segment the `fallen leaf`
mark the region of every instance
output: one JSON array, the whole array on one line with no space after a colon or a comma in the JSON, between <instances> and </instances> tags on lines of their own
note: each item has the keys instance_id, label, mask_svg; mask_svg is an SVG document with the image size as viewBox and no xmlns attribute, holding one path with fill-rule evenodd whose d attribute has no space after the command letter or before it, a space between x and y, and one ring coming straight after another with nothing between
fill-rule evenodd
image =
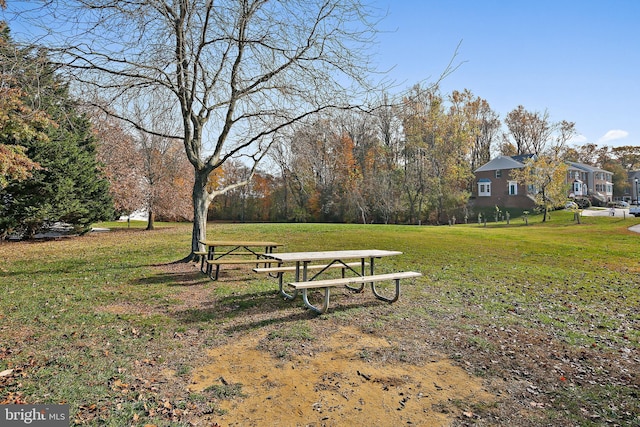
<instances>
[{"instance_id":1,"label":"fallen leaf","mask_svg":"<svg viewBox=\"0 0 640 427\"><path fill-rule=\"evenodd\" d=\"M129 386L129 384L125 383L118 379L117 378L114 382L112 389L116 389L118 388L123 389L127 389Z\"/></svg>"}]
</instances>

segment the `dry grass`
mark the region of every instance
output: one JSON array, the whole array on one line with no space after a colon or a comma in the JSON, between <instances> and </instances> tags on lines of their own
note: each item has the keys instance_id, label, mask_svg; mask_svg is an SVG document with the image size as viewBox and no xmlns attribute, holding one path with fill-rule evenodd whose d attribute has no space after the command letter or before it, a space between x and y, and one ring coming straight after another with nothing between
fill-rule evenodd
<instances>
[{"instance_id":1,"label":"dry grass","mask_svg":"<svg viewBox=\"0 0 640 427\"><path fill-rule=\"evenodd\" d=\"M365 336L384 338L389 345L357 347L358 361L379 366L425 366L435 360L449 360L481 383L494 399L451 399L445 404L432 404L425 412L445 414L448 422L459 425L505 425L515 426L632 425L640 423L638 397L640 276L639 236L626 230L638 219L585 218L579 226L559 212L548 225L536 223L487 226L425 227L289 224L210 225L209 237L285 241L287 250L374 248L404 251L404 255L380 262L379 270L419 269L425 276L404 286L399 302L389 305L377 301L369 294L335 293L329 314L317 317L302 309L300 301L289 303L278 298L274 279L255 275L246 268L224 270L219 282L210 281L192 264L171 264L185 255L191 233L187 225L171 225L152 233L126 229L52 242L0 244L1 311L0 371L13 370L0 378L1 402L70 403L77 425L211 425L229 414L225 402L243 402L242 389L222 399L218 389L192 391L195 371L210 364L209 351L261 335L252 349L285 364L309 354L332 354L331 336L343 328L356 328Z\"/></svg>"}]
</instances>

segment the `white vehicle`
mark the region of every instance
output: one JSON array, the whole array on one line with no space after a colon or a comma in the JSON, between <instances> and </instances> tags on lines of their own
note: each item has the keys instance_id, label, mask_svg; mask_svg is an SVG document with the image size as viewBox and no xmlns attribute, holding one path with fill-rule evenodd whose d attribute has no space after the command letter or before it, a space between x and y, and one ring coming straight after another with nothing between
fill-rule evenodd
<instances>
[{"instance_id":1,"label":"white vehicle","mask_svg":"<svg viewBox=\"0 0 640 427\"><path fill-rule=\"evenodd\" d=\"M634 204L629 207L629 213L630 215L634 215L635 217L639 217L640 215L640 205L638 204Z\"/></svg>"}]
</instances>

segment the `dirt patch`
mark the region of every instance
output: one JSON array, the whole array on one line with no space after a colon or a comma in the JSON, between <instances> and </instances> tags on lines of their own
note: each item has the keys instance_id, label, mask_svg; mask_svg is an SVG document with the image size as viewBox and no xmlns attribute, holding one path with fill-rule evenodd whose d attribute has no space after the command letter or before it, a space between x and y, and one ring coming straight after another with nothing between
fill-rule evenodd
<instances>
[{"instance_id":1,"label":"dirt patch","mask_svg":"<svg viewBox=\"0 0 640 427\"><path fill-rule=\"evenodd\" d=\"M270 425L299 426L392 425L440 426L449 424L452 417L475 417L471 410L464 410L464 402L471 404L489 404L495 397L484 389L479 379L471 376L445 359L433 360L421 366L402 363L389 364L367 361L364 356L369 349L390 347L384 338L368 335L353 327L342 327L322 342L322 351L317 353L310 349L309 354L298 354L290 358L273 357L260 349L268 338L266 332L244 337L230 344L210 350L211 364L200 367L194 371L190 391L197 392L214 389L224 390L233 395L231 399L220 399L219 406L225 413L217 421L226 426L265 426Z\"/></svg>"}]
</instances>

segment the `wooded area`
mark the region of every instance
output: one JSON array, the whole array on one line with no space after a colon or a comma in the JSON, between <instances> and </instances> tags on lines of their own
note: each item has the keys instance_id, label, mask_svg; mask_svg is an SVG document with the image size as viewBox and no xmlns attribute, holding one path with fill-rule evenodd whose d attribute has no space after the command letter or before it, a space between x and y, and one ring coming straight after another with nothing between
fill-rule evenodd
<instances>
[{"instance_id":1,"label":"wooded area","mask_svg":"<svg viewBox=\"0 0 640 427\"><path fill-rule=\"evenodd\" d=\"M454 216L460 221L467 215L471 218L478 214L467 209L473 178L472 172L498 154L513 155L531 153L533 144L538 144L540 160L524 170L521 177L541 189L540 198L556 197L563 206L567 195L563 161L573 161L601 167L614 172L614 189L623 194L627 184L627 171L640 168L640 147L612 147L592 145L568 146L566 134L571 124L550 122L547 113L528 112L521 106L513 111L523 119L504 126L487 101L473 95L470 91L456 92L445 97L434 90L428 92L415 87L411 95L394 102L385 97L388 106L381 106L372 113L341 113L306 124L272 150L269 161L270 169L257 172L249 185L227 193L214 201L210 213L210 219L240 221L300 221L421 224L447 223ZM534 133L523 128L537 120L540 128L557 128L541 145ZM240 164L229 164L225 172L241 176L249 171Z\"/></svg>"}]
</instances>

